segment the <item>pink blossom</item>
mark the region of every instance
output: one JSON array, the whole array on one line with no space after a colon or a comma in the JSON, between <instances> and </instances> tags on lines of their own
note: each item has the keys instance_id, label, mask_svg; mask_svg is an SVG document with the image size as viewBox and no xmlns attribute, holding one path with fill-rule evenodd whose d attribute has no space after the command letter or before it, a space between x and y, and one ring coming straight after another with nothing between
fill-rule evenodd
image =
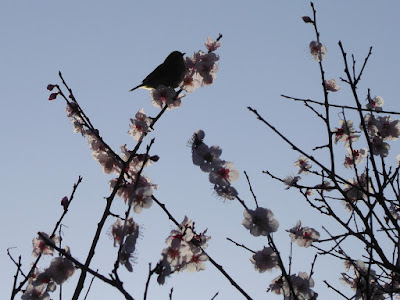
<instances>
[{"instance_id":1,"label":"pink blossom","mask_svg":"<svg viewBox=\"0 0 400 300\"><path fill-rule=\"evenodd\" d=\"M181 105L181 100L177 95L176 91L173 88L164 86L165 85L160 85L155 89L151 91L151 95L152 101L153 106L160 108L162 108L166 105L167 105L169 110L180 107Z\"/></svg>"},{"instance_id":2,"label":"pink blossom","mask_svg":"<svg viewBox=\"0 0 400 300\"><path fill-rule=\"evenodd\" d=\"M372 99L369 96L368 99L368 104L366 106L367 109L378 111L382 111L382 108L384 103L384 99L380 96L377 96Z\"/></svg>"},{"instance_id":3,"label":"pink blossom","mask_svg":"<svg viewBox=\"0 0 400 300\"><path fill-rule=\"evenodd\" d=\"M152 120L145 113L143 108L141 108L136 114L134 119L130 119L131 123L129 126L130 128L128 132L133 138L134 140L139 141L140 138L144 136L144 133L147 133L151 131L150 124L151 126Z\"/></svg>"},{"instance_id":4,"label":"pink blossom","mask_svg":"<svg viewBox=\"0 0 400 300\"><path fill-rule=\"evenodd\" d=\"M221 43L220 41L215 41L210 37L208 37L206 42L205 45L208 51L212 52L216 50L220 47Z\"/></svg>"},{"instance_id":5,"label":"pink blossom","mask_svg":"<svg viewBox=\"0 0 400 300\"><path fill-rule=\"evenodd\" d=\"M301 174L303 171L305 175L306 174L309 173L310 168L311 170L311 165L309 163L310 159L304 156L300 156L298 160L294 163L294 166L296 166L300 168L297 174Z\"/></svg>"},{"instance_id":6,"label":"pink blossom","mask_svg":"<svg viewBox=\"0 0 400 300\"><path fill-rule=\"evenodd\" d=\"M311 55L315 58L314 59L318 61L319 62L323 61L327 52L326 46L316 41L312 41L309 46Z\"/></svg>"},{"instance_id":7,"label":"pink blossom","mask_svg":"<svg viewBox=\"0 0 400 300\"><path fill-rule=\"evenodd\" d=\"M294 176L296 177L290 176L288 176L284 178L284 184L288 186L284 189L289 189L291 187L296 185L296 183L302 178L299 176Z\"/></svg>"},{"instance_id":8,"label":"pink blossom","mask_svg":"<svg viewBox=\"0 0 400 300\"><path fill-rule=\"evenodd\" d=\"M42 239L43 238L39 236L34 238L32 242L33 246L32 256L35 257L39 256L40 254L47 255L53 255L54 251L52 247L48 245L46 241ZM52 241L54 245L58 244L60 240L59 236L55 236L51 239L50 238L46 233L42 232L41 232L47 239Z\"/></svg>"},{"instance_id":9,"label":"pink blossom","mask_svg":"<svg viewBox=\"0 0 400 300\"><path fill-rule=\"evenodd\" d=\"M239 174L238 170L234 168L234 164L231 162L225 162L223 165L213 170L209 175L209 179L211 183L223 186L228 186L233 182L237 180L239 176Z\"/></svg>"},{"instance_id":10,"label":"pink blossom","mask_svg":"<svg viewBox=\"0 0 400 300\"><path fill-rule=\"evenodd\" d=\"M328 79L330 80L325 80L324 84L326 89L329 91L334 92L336 92L340 90L340 88L335 79Z\"/></svg>"},{"instance_id":11,"label":"pink blossom","mask_svg":"<svg viewBox=\"0 0 400 300\"><path fill-rule=\"evenodd\" d=\"M292 242L297 242L298 246L308 248L313 242L318 240L320 236L319 232L312 228L306 227L302 227L301 225L301 221L298 221L296 225L288 231L291 238Z\"/></svg>"},{"instance_id":12,"label":"pink blossom","mask_svg":"<svg viewBox=\"0 0 400 300\"><path fill-rule=\"evenodd\" d=\"M272 248L268 247L264 247L262 251L258 251L252 256L250 260L254 265L255 268L258 272L263 273L268 270L269 271L273 269L274 268L279 268L278 260L278 256L277 255L273 250Z\"/></svg>"},{"instance_id":13,"label":"pink blossom","mask_svg":"<svg viewBox=\"0 0 400 300\"><path fill-rule=\"evenodd\" d=\"M254 210L245 210L243 214L245 219L242 221L242 225L246 228L250 230L250 234L254 236L266 236L273 232L277 231L279 226L279 222L274 218L274 215L271 210L262 207L258 207Z\"/></svg>"}]
</instances>

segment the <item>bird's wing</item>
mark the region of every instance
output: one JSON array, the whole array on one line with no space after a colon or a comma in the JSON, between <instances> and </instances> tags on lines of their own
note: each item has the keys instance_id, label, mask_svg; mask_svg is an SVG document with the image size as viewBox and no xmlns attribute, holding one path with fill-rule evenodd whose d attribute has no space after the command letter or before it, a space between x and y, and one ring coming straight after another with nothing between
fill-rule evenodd
<instances>
[{"instance_id":1,"label":"bird's wing","mask_svg":"<svg viewBox=\"0 0 400 300\"><path fill-rule=\"evenodd\" d=\"M157 81L158 82L160 77L164 77L165 75L165 65L163 64L161 64L154 70L143 80L142 85L149 86L155 88L154 85Z\"/></svg>"}]
</instances>

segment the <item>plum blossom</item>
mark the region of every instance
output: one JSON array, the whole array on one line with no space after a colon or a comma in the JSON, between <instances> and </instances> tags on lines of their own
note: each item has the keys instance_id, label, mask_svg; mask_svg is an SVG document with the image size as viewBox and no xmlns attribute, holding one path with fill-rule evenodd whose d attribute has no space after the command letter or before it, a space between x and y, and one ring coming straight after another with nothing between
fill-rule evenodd
<instances>
[{"instance_id":1,"label":"plum blossom","mask_svg":"<svg viewBox=\"0 0 400 300\"><path fill-rule=\"evenodd\" d=\"M166 244L171 247L176 248L187 247L186 243L191 241L195 235L193 231L194 227L194 224L192 220L190 220L186 215L185 217L181 224L180 228L171 231L170 235L166 240ZM186 244L183 247L182 244Z\"/></svg>"},{"instance_id":2,"label":"plum blossom","mask_svg":"<svg viewBox=\"0 0 400 300\"><path fill-rule=\"evenodd\" d=\"M106 147L103 141L99 138L98 133L99 135L98 131L93 131L87 130L86 132L88 139L88 144L90 148L93 152L99 152L106 151Z\"/></svg>"},{"instance_id":3,"label":"plum blossom","mask_svg":"<svg viewBox=\"0 0 400 300\"><path fill-rule=\"evenodd\" d=\"M215 185L214 188L216 194L224 199L229 200L233 200L238 196L238 192L237 191L234 187L230 186L225 186Z\"/></svg>"},{"instance_id":4,"label":"plum blossom","mask_svg":"<svg viewBox=\"0 0 400 300\"><path fill-rule=\"evenodd\" d=\"M312 41L309 46L311 55L315 58L314 59L318 61L319 62L323 61L327 52L326 46L316 41Z\"/></svg>"},{"instance_id":5,"label":"plum blossom","mask_svg":"<svg viewBox=\"0 0 400 300\"><path fill-rule=\"evenodd\" d=\"M292 242L297 242L298 246L300 247L304 247L306 248L310 246L313 242L318 240L320 236L319 232L312 228L306 227L302 227L301 225L301 221L299 220L295 226L289 230L289 234Z\"/></svg>"},{"instance_id":6,"label":"plum blossom","mask_svg":"<svg viewBox=\"0 0 400 300\"><path fill-rule=\"evenodd\" d=\"M114 154L109 152L110 151L94 151L92 152L92 156L102 167L102 169L105 174L109 174L114 173L119 174L120 171L119 162Z\"/></svg>"},{"instance_id":7,"label":"plum blossom","mask_svg":"<svg viewBox=\"0 0 400 300\"><path fill-rule=\"evenodd\" d=\"M84 136L86 133L84 130L84 122L80 114L80 109L78 104L74 102L69 102L66 107L66 112L67 116L70 120L73 125L75 134L76 133L80 133Z\"/></svg>"},{"instance_id":8,"label":"plum blossom","mask_svg":"<svg viewBox=\"0 0 400 300\"><path fill-rule=\"evenodd\" d=\"M368 299L377 300L381 300L386 299L385 295L386 293L383 287L379 284L378 279L375 270L365 265L364 261L358 260L351 263L354 273L354 278L345 273L342 273L342 278L338 279L344 284L349 285L351 289L355 291L354 299L366 299L367 295L369 295Z\"/></svg>"},{"instance_id":9,"label":"plum blossom","mask_svg":"<svg viewBox=\"0 0 400 300\"><path fill-rule=\"evenodd\" d=\"M299 167L299 172L298 170L297 174L301 174L303 171L305 175L306 174L309 173L309 169L310 170L312 166L309 163L310 159L304 156L300 156L298 160L294 163L294 166Z\"/></svg>"},{"instance_id":10,"label":"plum blossom","mask_svg":"<svg viewBox=\"0 0 400 300\"><path fill-rule=\"evenodd\" d=\"M152 194L153 192L151 187L141 187L136 189L129 200L133 202L133 211L136 213L141 213L142 209L146 207L146 209L151 207L153 202L152 198Z\"/></svg>"},{"instance_id":11,"label":"plum blossom","mask_svg":"<svg viewBox=\"0 0 400 300\"><path fill-rule=\"evenodd\" d=\"M332 189L332 184L328 181L324 181L323 183L315 185L314 188L315 189L320 193L324 192L322 191L330 192L333 188Z\"/></svg>"},{"instance_id":12,"label":"plum blossom","mask_svg":"<svg viewBox=\"0 0 400 300\"><path fill-rule=\"evenodd\" d=\"M196 234L194 231L194 222L185 216L184 220L177 229L171 231L170 235L166 240L167 248L163 249L162 253L162 257L156 268L156 273L159 274L158 282L162 285L165 281L165 277L174 272L181 272L185 270L191 272L200 271L205 269L205 263L208 259L208 257L203 251L207 246L207 241L211 238L205 234L206 230L200 234Z\"/></svg>"},{"instance_id":13,"label":"plum blossom","mask_svg":"<svg viewBox=\"0 0 400 300\"><path fill-rule=\"evenodd\" d=\"M288 284L284 277L281 275L271 281L268 291L272 291L274 293L278 295L284 295L285 297L290 295L290 289Z\"/></svg>"},{"instance_id":14,"label":"plum blossom","mask_svg":"<svg viewBox=\"0 0 400 300\"><path fill-rule=\"evenodd\" d=\"M368 135L370 136L368 137L374 137L378 135L378 121L373 114L366 114L364 117L364 121ZM360 124L360 129L364 129L362 127L362 124Z\"/></svg>"},{"instance_id":15,"label":"plum blossom","mask_svg":"<svg viewBox=\"0 0 400 300\"><path fill-rule=\"evenodd\" d=\"M163 258L159 261L155 269L154 269L156 274L158 274L157 281L160 285L163 285L165 282L166 277L170 276L172 273L172 269L170 264L168 263L167 258L165 254L163 254Z\"/></svg>"},{"instance_id":16,"label":"plum blossom","mask_svg":"<svg viewBox=\"0 0 400 300\"><path fill-rule=\"evenodd\" d=\"M56 283L58 284L62 284L74 274L75 268L74 264L68 259L64 257L57 257L52 260L49 268L45 270L45 273L49 274L50 278Z\"/></svg>"},{"instance_id":17,"label":"plum blossom","mask_svg":"<svg viewBox=\"0 0 400 300\"><path fill-rule=\"evenodd\" d=\"M308 276L306 272L299 272L298 275L291 275L290 278L294 291L295 294L299 300L311 299L315 299L317 295L311 288L314 287L314 280Z\"/></svg>"},{"instance_id":18,"label":"plum blossom","mask_svg":"<svg viewBox=\"0 0 400 300\"><path fill-rule=\"evenodd\" d=\"M384 99L380 96L377 96L372 99L369 96L368 99L368 104L366 106L367 109L378 111L382 111L382 108L384 103Z\"/></svg>"},{"instance_id":19,"label":"plum blossom","mask_svg":"<svg viewBox=\"0 0 400 300\"><path fill-rule=\"evenodd\" d=\"M182 83L182 87L186 92L191 93L195 90L201 87L202 82L202 78L199 73L198 73L191 74L186 74L184 78Z\"/></svg>"},{"instance_id":20,"label":"plum blossom","mask_svg":"<svg viewBox=\"0 0 400 300\"><path fill-rule=\"evenodd\" d=\"M60 256L55 258L51 261L50 266L42 272L35 275L35 279L30 282L36 288L40 287L41 291L43 291L43 285L47 285L47 291L55 291L55 284L62 284L66 281L73 275L75 271L75 267L72 261L65 257ZM70 254L70 250L69 247L65 247L64 249L67 254ZM25 298L28 299L43 299L41 298Z\"/></svg>"},{"instance_id":21,"label":"plum blossom","mask_svg":"<svg viewBox=\"0 0 400 300\"><path fill-rule=\"evenodd\" d=\"M389 153L390 147L390 146L388 143L384 142L382 138L378 136L374 136L371 141L372 147L372 153L375 155L379 155L382 157L387 157Z\"/></svg>"},{"instance_id":22,"label":"plum blossom","mask_svg":"<svg viewBox=\"0 0 400 300\"><path fill-rule=\"evenodd\" d=\"M205 85L211 85L216 78L216 73L218 69L217 61L219 60L219 56L210 50L216 50L219 46L221 42L214 42L210 39L207 39L206 47L210 49L208 53L201 51L196 52L192 57L185 57L185 61L186 67L188 71L180 87L188 92L193 92L196 88Z\"/></svg>"},{"instance_id":23,"label":"plum blossom","mask_svg":"<svg viewBox=\"0 0 400 300\"><path fill-rule=\"evenodd\" d=\"M222 153L222 149L218 146L214 145L215 146L208 147L203 141L205 134L203 130L197 130L193 135L191 140L192 158L194 165L200 166L201 170L204 172L210 173L212 171L217 168L220 168L226 162L219 158Z\"/></svg>"},{"instance_id":24,"label":"plum blossom","mask_svg":"<svg viewBox=\"0 0 400 300\"><path fill-rule=\"evenodd\" d=\"M209 175L209 181L214 184L216 184L222 186L228 186L233 182L237 180L239 176L239 173L232 162L226 162L221 166L219 167L214 169Z\"/></svg>"},{"instance_id":25,"label":"plum blossom","mask_svg":"<svg viewBox=\"0 0 400 300\"><path fill-rule=\"evenodd\" d=\"M357 202L359 200L367 199L367 197L366 193L371 192L372 190L371 185L371 181L368 177L366 173L362 173L362 174L358 176L358 179L356 178L352 180L347 180L351 183L349 184L345 184L343 190L346 196L346 198L344 201L345 208L352 212L352 207L351 203L353 202Z\"/></svg>"},{"instance_id":26,"label":"plum blossom","mask_svg":"<svg viewBox=\"0 0 400 300\"><path fill-rule=\"evenodd\" d=\"M123 180L118 188L117 195L123 199L125 203L132 203L134 212L139 214L143 208L148 208L152 206L152 195L153 189L157 189L157 185L152 183L151 183L150 179L142 175L139 177L137 185L135 182L135 179L138 175L134 175L131 182ZM109 181L111 190L112 189L116 188L116 184L119 179L114 179Z\"/></svg>"},{"instance_id":27,"label":"plum blossom","mask_svg":"<svg viewBox=\"0 0 400 300\"><path fill-rule=\"evenodd\" d=\"M244 214L244 219L241 224L246 228L250 230L250 233L254 236L266 236L273 232L276 232L279 226L279 222L275 219L273 214L271 210L262 207L258 207L254 210L245 210L243 216Z\"/></svg>"},{"instance_id":28,"label":"plum blossom","mask_svg":"<svg viewBox=\"0 0 400 300\"><path fill-rule=\"evenodd\" d=\"M330 80L325 80L324 83L326 90L333 92L336 92L340 90L340 88L335 79L328 79Z\"/></svg>"},{"instance_id":29,"label":"plum blossom","mask_svg":"<svg viewBox=\"0 0 400 300\"><path fill-rule=\"evenodd\" d=\"M181 106L181 100L174 89L171 87L167 87L163 85L160 85L155 89L151 91L151 97L153 106L160 108L162 108L166 105L168 106L168 110L170 110L174 108L177 108Z\"/></svg>"},{"instance_id":30,"label":"plum blossom","mask_svg":"<svg viewBox=\"0 0 400 300\"><path fill-rule=\"evenodd\" d=\"M351 143L358 140L360 136L355 134L356 133L353 127L353 121L349 120L343 121L345 120L339 120L339 123L341 127L337 128L336 127L333 131L335 135L335 143L340 142L345 142L345 147L348 148L351 141Z\"/></svg>"},{"instance_id":31,"label":"plum blossom","mask_svg":"<svg viewBox=\"0 0 400 300\"><path fill-rule=\"evenodd\" d=\"M144 133L147 133L151 131L150 124L151 126L152 120L152 119L146 115L143 108L141 108L136 114L134 119L130 119L131 123L129 126L130 128L128 132L132 137L134 140L138 141L142 137Z\"/></svg>"},{"instance_id":32,"label":"plum blossom","mask_svg":"<svg viewBox=\"0 0 400 300\"><path fill-rule=\"evenodd\" d=\"M120 244L123 238L128 235L131 234L136 234L137 231L138 233L139 228L138 224L134 222L132 217L129 217L126 221L126 222L120 218L118 218L116 222L112 225L112 234L114 241L114 247L118 244Z\"/></svg>"},{"instance_id":33,"label":"plum blossom","mask_svg":"<svg viewBox=\"0 0 400 300\"><path fill-rule=\"evenodd\" d=\"M230 184L239 178L239 173L232 162L227 162L221 159L222 149L218 146L215 145L210 147L204 143L205 133L201 130L194 131L194 133L189 143L191 147L193 164L199 166L203 172L209 173L209 181L214 184L214 192L225 200L234 200L238 195L237 190Z\"/></svg>"},{"instance_id":34,"label":"plum blossom","mask_svg":"<svg viewBox=\"0 0 400 300\"><path fill-rule=\"evenodd\" d=\"M33 286L33 285L29 283L25 291L21 297L22 300L49 300L51 299L47 289L47 284L37 285L39 286Z\"/></svg>"},{"instance_id":35,"label":"plum blossom","mask_svg":"<svg viewBox=\"0 0 400 300\"><path fill-rule=\"evenodd\" d=\"M364 157L367 157L368 153L367 149L366 148L362 148L358 150L353 149L353 151L350 147L348 148L347 149L349 154L345 156L344 166L347 168L351 168L356 164L362 163Z\"/></svg>"},{"instance_id":36,"label":"plum blossom","mask_svg":"<svg viewBox=\"0 0 400 300\"><path fill-rule=\"evenodd\" d=\"M197 248L192 250L193 252L192 256L189 259L186 263L186 270L189 272L197 272L203 270L205 270L206 266L205 262L208 260L208 256L201 251L201 250Z\"/></svg>"},{"instance_id":37,"label":"plum blossom","mask_svg":"<svg viewBox=\"0 0 400 300\"><path fill-rule=\"evenodd\" d=\"M135 226L133 232L127 235L123 244L119 259L120 263L124 265L129 272L133 272L133 269L131 261L133 257L133 254L136 248L136 244L139 234L138 226Z\"/></svg>"},{"instance_id":38,"label":"plum blossom","mask_svg":"<svg viewBox=\"0 0 400 300\"><path fill-rule=\"evenodd\" d=\"M126 167L126 172L132 177L136 177L138 172L143 168L146 167L151 166L153 162L157 162L159 160L159 156L156 155L150 156L147 154L138 154L136 153L133 158L131 156L134 152L127 149L127 144L120 146L121 150L121 157L124 162L128 161L130 158L130 162L128 167Z\"/></svg>"},{"instance_id":39,"label":"plum blossom","mask_svg":"<svg viewBox=\"0 0 400 300\"><path fill-rule=\"evenodd\" d=\"M56 288L56 284L53 282L51 282L51 278L41 276L42 273L36 267L31 276L28 280L27 286L21 298L21 299L26 300L50 300L49 292L53 292Z\"/></svg>"},{"instance_id":40,"label":"plum blossom","mask_svg":"<svg viewBox=\"0 0 400 300\"><path fill-rule=\"evenodd\" d=\"M310 188L306 189L305 194L305 195L310 196L314 196L314 191L313 193L312 189L308 189Z\"/></svg>"},{"instance_id":41,"label":"plum blossom","mask_svg":"<svg viewBox=\"0 0 400 300\"><path fill-rule=\"evenodd\" d=\"M206 41L205 46L209 52L211 52L215 51L220 47L221 43L220 41L214 41L214 39L210 37L208 37Z\"/></svg>"},{"instance_id":42,"label":"plum blossom","mask_svg":"<svg viewBox=\"0 0 400 300\"><path fill-rule=\"evenodd\" d=\"M364 122L369 136L372 138L378 137L383 141L389 140L393 141L398 139L400 135L400 124L399 120L392 120L390 116L379 117L375 118L375 116L371 114L366 114L364 117ZM362 129L361 125L360 126Z\"/></svg>"},{"instance_id":43,"label":"plum blossom","mask_svg":"<svg viewBox=\"0 0 400 300\"><path fill-rule=\"evenodd\" d=\"M378 117L377 119L378 135L384 140L389 140L393 141L398 139L400 134L400 124L399 120L392 120L390 116L385 116L383 117Z\"/></svg>"},{"instance_id":44,"label":"plum blossom","mask_svg":"<svg viewBox=\"0 0 400 300\"><path fill-rule=\"evenodd\" d=\"M286 185L288 186L284 189L289 189L291 187L296 185L296 183L302 178L299 176L288 176L286 177L285 177L283 181L285 185Z\"/></svg>"},{"instance_id":45,"label":"plum blossom","mask_svg":"<svg viewBox=\"0 0 400 300\"><path fill-rule=\"evenodd\" d=\"M311 288L314 287L314 280L308 276L306 272L299 272L298 275L290 275L290 281L296 296L299 300L313 300L317 298L318 294L314 292ZM291 291L288 283L284 276L279 276L273 280L269 286L269 290L279 295L283 295L285 299L292 299Z\"/></svg>"},{"instance_id":46,"label":"plum blossom","mask_svg":"<svg viewBox=\"0 0 400 300\"><path fill-rule=\"evenodd\" d=\"M250 259L250 260L254 265L255 268L258 272L263 273L268 270L269 271L273 269L274 268L279 268L277 255L273 250L272 248L268 247L264 247L262 251L257 251Z\"/></svg>"},{"instance_id":47,"label":"plum blossom","mask_svg":"<svg viewBox=\"0 0 400 300\"><path fill-rule=\"evenodd\" d=\"M193 163L199 166L202 171L205 172L209 173L213 171L214 169L219 168L226 162L220 159L220 155L222 154L222 149L218 146L214 145L214 146L209 147L203 143L202 146L197 147L196 151L192 152Z\"/></svg>"},{"instance_id":48,"label":"plum blossom","mask_svg":"<svg viewBox=\"0 0 400 300\"><path fill-rule=\"evenodd\" d=\"M32 240L33 247L32 254L33 257L38 257L40 254L45 255L53 255L54 251L54 249L40 236L36 237ZM60 240L59 236L54 235L54 237L50 239L49 235L43 232L40 233L45 236L48 240L51 240L53 245L59 244Z\"/></svg>"}]
</instances>

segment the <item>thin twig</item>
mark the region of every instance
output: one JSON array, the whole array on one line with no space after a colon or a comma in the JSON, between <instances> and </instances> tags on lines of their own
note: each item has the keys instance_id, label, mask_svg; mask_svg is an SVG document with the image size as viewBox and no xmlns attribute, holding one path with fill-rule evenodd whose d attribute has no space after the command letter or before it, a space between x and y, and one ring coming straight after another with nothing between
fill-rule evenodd
<instances>
[{"instance_id":1,"label":"thin twig","mask_svg":"<svg viewBox=\"0 0 400 300\"><path fill-rule=\"evenodd\" d=\"M244 171L244 173L246 177L249 187L250 190L252 194L255 201L256 207L258 207L258 204L256 196L253 191L250 180L246 171Z\"/></svg>"}]
</instances>

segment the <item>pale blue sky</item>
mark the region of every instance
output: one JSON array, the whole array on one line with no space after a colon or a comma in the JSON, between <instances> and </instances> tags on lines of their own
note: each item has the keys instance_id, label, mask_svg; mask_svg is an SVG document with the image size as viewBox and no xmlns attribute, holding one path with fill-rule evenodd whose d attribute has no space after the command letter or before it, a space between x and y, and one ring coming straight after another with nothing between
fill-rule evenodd
<instances>
[{"instance_id":1,"label":"pale blue sky","mask_svg":"<svg viewBox=\"0 0 400 300\"><path fill-rule=\"evenodd\" d=\"M74 256L83 261L109 192L108 183L111 177L102 173L99 165L92 159L85 140L74 132L65 114L65 103L59 99L49 103L46 87L48 83L61 83L57 75L60 70L83 108L106 141L117 150L122 144L135 145L127 133L129 121L140 108L153 115L158 111L150 105L148 92L142 89L129 94L128 90L137 84L174 49L190 54L204 47L205 38L223 35L217 79L213 85L200 89L184 98L182 108L168 112L157 124L155 132L149 136L157 138L151 154L160 155L160 161L145 172L159 187L156 195L179 221L186 215L195 220L198 231L207 228L211 237L208 252L255 299L275 299L264 291L279 272L258 274L249 261L250 253L227 242L227 236L258 251L267 241L251 236L241 225L243 210L238 203L224 203L214 196L207 175L191 164L191 155L187 142L196 128L206 131L205 143L223 148L222 158L234 162L242 175L234 185L250 207L254 207L243 172L248 171L260 205L271 209L280 223L280 229L274 236L284 257L288 256L289 238L286 232L300 218L305 225L319 229L327 221L307 207L302 198L293 190L285 191L283 185L268 178L260 172L267 169L281 177L296 173L292 164L299 156L247 111L246 106L252 106L307 151L325 142L322 124L302 105L282 100L280 94L317 99L322 97L318 65L308 53L308 43L315 39L312 26L303 23L300 16L311 15L310 1L205 1L201 2L179 1L1 1L0 6L1 65L0 76L0 96L3 113L0 119L2 151L1 227L0 258L2 269L0 273L0 299L9 298L15 269L6 255L6 249L11 246L14 257L21 255L25 271L31 262L31 241L38 231L50 231L61 213L59 200L70 192L79 174L84 178L64 223L64 244L69 245ZM335 0L331 1L315 1L322 41L328 49L325 65L326 77L338 79L343 73L343 66L337 42L341 39L347 51L354 53L361 64L371 45L374 49L359 91L364 97L369 86L373 95L383 96L387 110L399 110L397 87L399 40L398 1ZM155 264L173 225L155 204L151 209L133 217L142 227L133 273L121 271L121 278L135 299L142 299L149 262ZM217 270L208 263L206 271L194 274L184 273L172 276L163 287L152 281L148 299L167 299L170 288L174 286L174 299L210 299L219 290L218 299L241 299L240 295ZM110 271L116 254L111 238L104 233L92 267L106 274ZM341 287L325 264L329 260L317 259L316 290L323 299L331 299L321 279L327 278ZM313 252L294 247L293 270L309 272ZM88 299L123 299L118 292L96 280ZM342 90L331 98L337 103L350 104L352 99L347 88L341 83ZM67 300L78 276L78 272L63 288ZM112 212L122 213L124 206L118 198ZM342 266L338 264L336 272L344 272ZM50 260L46 259L40 265L45 267ZM397 152L389 158L394 162Z\"/></svg>"}]
</instances>

